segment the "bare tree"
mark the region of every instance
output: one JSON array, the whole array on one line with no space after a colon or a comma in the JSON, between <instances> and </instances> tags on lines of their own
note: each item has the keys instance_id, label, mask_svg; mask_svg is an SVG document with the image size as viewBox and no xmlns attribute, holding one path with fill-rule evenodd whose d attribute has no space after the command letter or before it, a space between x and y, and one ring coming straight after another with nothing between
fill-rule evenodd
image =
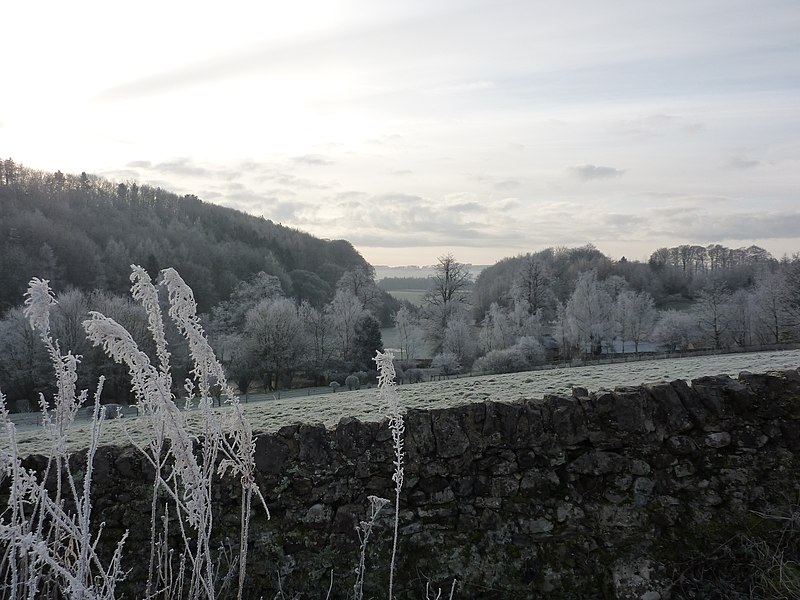
<instances>
[{"instance_id":1,"label":"bare tree","mask_svg":"<svg viewBox=\"0 0 800 600\"><path fill-rule=\"evenodd\" d=\"M308 302L304 300L298 310L308 341L308 367L318 376L323 375L329 364L333 351L333 330L330 313L318 310Z\"/></svg>"},{"instance_id":2,"label":"bare tree","mask_svg":"<svg viewBox=\"0 0 800 600\"><path fill-rule=\"evenodd\" d=\"M438 263L434 268L433 285L425 297L427 303L438 306L467 301L465 292L473 279L466 264L456 261L453 255L449 253L438 258Z\"/></svg>"},{"instance_id":3,"label":"bare tree","mask_svg":"<svg viewBox=\"0 0 800 600\"><path fill-rule=\"evenodd\" d=\"M529 313L534 314L549 304L552 294L549 287L551 276L548 268L540 259L528 253L523 259L519 270L514 279L511 290L511 297L519 302L524 301Z\"/></svg>"},{"instance_id":4,"label":"bare tree","mask_svg":"<svg viewBox=\"0 0 800 600\"><path fill-rule=\"evenodd\" d=\"M723 336L730 325L727 312L727 305L730 299L730 294L726 285L720 281L711 281L699 294L698 302L695 306L695 312L700 328L713 344L715 349L721 349Z\"/></svg>"},{"instance_id":5,"label":"bare tree","mask_svg":"<svg viewBox=\"0 0 800 600\"><path fill-rule=\"evenodd\" d=\"M786 301L787 282L783 272L767 272L762 274L756 282L754 289L755 318L762 338L771 343L779 343L783 338L786 332L788 319Z\"/></svg>"},{"instance_id":6,"label":"bare tree","mask_svg":"<svg viewBox=\"0 0 800 600\"><path fill-rule=\"evenodd\" d=\"M449 253L438 258L438 263L435 267L432 286L425 296L425 318L426 332L436 352L441 350L445 330L449 319L465 311L467 304L467 292L472 280L468 267L464 264L456 261L452 254Z\"/></svg>"}]
</instances>

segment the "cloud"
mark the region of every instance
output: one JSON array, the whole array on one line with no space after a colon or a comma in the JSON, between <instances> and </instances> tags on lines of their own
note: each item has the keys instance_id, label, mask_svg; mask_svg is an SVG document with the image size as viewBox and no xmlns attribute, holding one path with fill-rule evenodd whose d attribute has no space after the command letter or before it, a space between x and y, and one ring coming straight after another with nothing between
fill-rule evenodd
<instances>
[{"instance_id":1,"label":"cloud","mask_svg":"<svg viewBox=\"0 0 800 600\"><path fill-rule=\"evenodd\" d=\"M452 205L446 207L445 210L452 212L486 212L487 208L483 205L475 201L470 202L465 202Z\"/></svg>"},{"instance_id":2,"label":"cloud","mask_svg":"<svg viewBox=\"0 0 800 600\"><path fill-rule=\"evenodd\" d=\"M735 156L730 158L728 162L728 166L734 169L741 170L745 170L753 168L761 165L762 163L756 160L750 160L739 156Z\"/></svg>"},{"instance_id":3,"label":"cloud","mask_svg":"<svg viewBox=\"0 0 800 600\"><path fill-rule=\"evenodd\" d=\"M800 230L800 211L749 212L723 213L700 215L688 215L684 218L676 218L664 224L664 231L677 239L690 239L701 242L727 240L739 240L795 238Z\"/></svg>"},{"instance_id":4,"label":"cloud","mask_svg":"<svg viewBox=\"0 0 800 600\"><path fill-rule=\"evenodd\" d=\"M306 190L322 190L331 188L331 184L321 184L313 180L305 178L301 178L289 173L268 173L263 175L260 179L268 180L290 188L296 188Z\"/></svg>"},{"instance_id":5,"label":"cloud","mask_svg":"<svg viewBox=\"0 0 800 600\"><path fill-rule=\"evenodd\" d=\"M127 167L134 168L151 168L151 162L146 160L139 160L137 161L132 161L126 164Z\"/></svg>"},{"instance_id":6,"label":"cloud","mask_svg":"<svg viewBox=\"0 0 800 600\"><path fill-rule=\"evenodd\" d=\"M187 158L179 158L159 163L152 166L152 170L172 174L183 176L202 177L208 177L212 175L212 171L204 167L193 164L191 160Z\"/></svg>"},{"instance_id":7,"label":"cloud","mask_svg":"<svg viewBox=\"0 0 800 600\"><path fill-rule=\"evenodd\" d=\"M642 118L619 121L612 128L615 132L622 135L643 138L659 137L675 133L696 134L705 130L705 123L689 119L685 117L665 114L653 114Z\"/></svg>"},{"instance_id":8,"label":"cloud","mask_svg":"<svg viewBox=\"0 0 800 600\"><path fill-rule=\"evenodd\" d=\"M400 170L395 170L390 172L391 175L398 176L402 176L411 175L413 171L406 169L402 169Z\"/></svg>"},{"instance_id":9,"label":"cloud","mask_svg":"<svg viewBox=\"0 0 800 600\"><path fill-rule=\"evenodd\" d=\"M320 155L314 154L309 154L292 158L292 161L298 163L311 166L329 166L335 163L331 160L326 158Z\"/></svg>"},{"instance_id":10,"label":"cloud","mask_svg":"<svg viewBox=\"0 0 800 600\"><path fill-rule=\"evenodd\" d=\"M507 179L498 182L494 184L494 188L499 191L508 191L516 189L521 185L519 181L511 179Z\"/></svg>"},{"instance_id":11,"label":"cloud","mask_svg":"<svg viewBox=\"0 0 800 600\"><path fill-rule=\"evenodd\" d=\"M279 197L266 195L266 194L251 190L243 186L232 186L231 191L222 195L215 202L222 205L252 214L258 214L277 222L290 222L298 220L301 212L306 209L308 205L302 202L290 201L283 200Z\"/></svg>"},{"instance_id":12,"label":"cloud","mask_svg":"<svg viewBox=\"0 0 800 600\"><path fill-rule=\"evenodd\" d=\"M582 165L583 166L571 167L569 170L573 176L582 181L586 181L615 178L622 176L625 172L624 170L620 170L613 167L603 166L597 166L592 164Z\"/></svg>"}]
</instances>

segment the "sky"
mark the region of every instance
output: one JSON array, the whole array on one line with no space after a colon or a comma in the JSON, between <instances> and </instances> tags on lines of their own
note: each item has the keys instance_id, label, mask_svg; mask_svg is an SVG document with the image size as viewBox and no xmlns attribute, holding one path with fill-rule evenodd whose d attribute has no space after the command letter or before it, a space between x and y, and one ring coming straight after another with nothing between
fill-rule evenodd
<instances>
[{"instance_id":1,"label":"sky","mask_svg":"<svg viewBox=\"0 0 800 600\"><path fill-rule=\"evenodd\" d=\"M545 1L403 0L182 1L51 1L7 3L2 12L0 103L0 155L40 170L92 173L118 181L138 181L259 215L326 239L346 238L374 265L432 264L447 251L463 262L488 265L502 258L549 247L593 244L609 256L644 260L658 247L682 244L760 245L777 256L800 252L800 5L796 0Z\"/></svg>"}]
</instances>

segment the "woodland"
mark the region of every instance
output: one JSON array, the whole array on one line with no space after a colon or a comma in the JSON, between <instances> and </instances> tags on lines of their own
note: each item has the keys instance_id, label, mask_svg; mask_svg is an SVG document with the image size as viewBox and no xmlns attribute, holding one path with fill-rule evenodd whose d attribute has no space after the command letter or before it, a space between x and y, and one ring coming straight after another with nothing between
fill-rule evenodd
<instances>
[{"instance_id":1,"label":"woodland","mask_svg":"<svg viewBox=\"0 0 800 600\"><path fill-rule=\"evenodd\" d=\"M48 391L49 358L22 315L21 297L33 276L48 280L56 296L51 327L65 349L81 356L80 383L89 389L101 374L105 379L105 398L130 402L128 373L85 340L81 326L91 307L121 322L148 354L154 355L145 313L129 296L131 264L140 265L154 280L162 268L174 267L193 291L202 322L229 380L243 392L259 387L267 391L304 386L359 386L374 382L373 352L384 347L382 332L391 332L399 381L411 383L433 375L446 376L468 372L504 373L526 370L546 362L574 360L597 355L704 349L721 351L798 342L800 335L800 256L776 258L760 247L730 248L718 244L673 246L654 250L646 262L606 256L593 246L549 248L504 259L475 275L451 253L438 258L431 277L376 279L373 267L345 240L323 240L265 219L134 182L114 182L84 173L77 175L36 171L7 159L0 162L0 375L7 397L34 402L38 392ZM189 351L168 325L166 335L174 342L173 367L179 381L190 375ZM420 289L420 302L413 303L392 297L405 289Z\"/></svg>"}]
</instances>

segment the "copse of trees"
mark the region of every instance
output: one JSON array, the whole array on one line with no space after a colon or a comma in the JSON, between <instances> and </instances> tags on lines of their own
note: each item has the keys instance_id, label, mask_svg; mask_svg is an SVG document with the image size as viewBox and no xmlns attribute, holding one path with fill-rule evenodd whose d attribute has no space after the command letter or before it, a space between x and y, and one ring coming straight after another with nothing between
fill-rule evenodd
<instances>
[{"instance_id":1,"label":"copse of trees","mask_svg":"<svg viewBox=\"0 0 800 600\"><path fill-rule=\"evenodd\" d=\"M638 354L645 343L650 351L657 347L669 351L706 348L721 350L800 341L800 255L778 261L758 246L731 250L720 245L686 246L658 249L647 263L606 258L591 245L573 249L549 249L503 260L483 270L471 287L468 275L452 255L442 256L419 318L408 309L398 312L395 318L402 358L414 358L422 333L434 354L432 363L445 375L457 370L504 372L526 369L549 359L569 360L576 357L631 351ZM454 268L463 284L457 302L448 302L443 292Z\"/></svg>"}]
</instances>

